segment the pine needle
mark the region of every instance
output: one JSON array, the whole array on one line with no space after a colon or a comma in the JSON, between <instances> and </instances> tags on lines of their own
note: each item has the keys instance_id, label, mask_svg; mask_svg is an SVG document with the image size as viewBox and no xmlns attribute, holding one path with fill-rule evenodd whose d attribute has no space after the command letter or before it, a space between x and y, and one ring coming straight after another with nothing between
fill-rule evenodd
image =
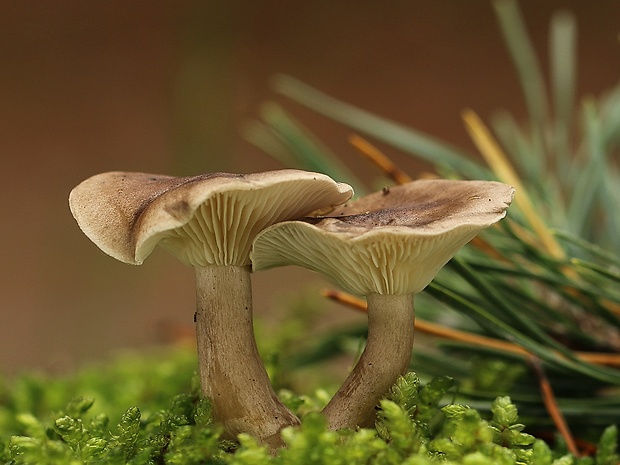
<instances>
[{"instance_id":1,"label":"pine needle","mask_svg":"<svg viewBox=\"0 0 620 465\"><path fill-rule=\"evenodd\" d=\"M480 151L487 163L499 180L513 186L516 190L515 201L549 253L557 259L565 259L565 253L538 214L519 177L511 165L508 159L486 126L474 111L470 109L465 109L462 115L467 129L472 139Z\"/></svg>"}]
</instances>

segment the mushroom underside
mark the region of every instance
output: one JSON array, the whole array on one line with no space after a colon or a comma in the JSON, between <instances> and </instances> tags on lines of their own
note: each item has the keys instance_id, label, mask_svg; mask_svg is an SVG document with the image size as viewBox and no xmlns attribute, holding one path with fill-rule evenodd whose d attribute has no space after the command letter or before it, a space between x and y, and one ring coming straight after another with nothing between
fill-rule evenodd
<instances>
[{"instance_id":1,"label":"mushroom underside","mask_svg":"<svg viewBox=\"0 0 620 465\"><path fill-rule=\"evenodd\" d=\"M151 253L157 243L175 255L184 263L191 266L222 265L231 265L242 266L250 264L249 255L253 239L262 230L275 223L292 218L299 218L310 214L314 211L345 200L349 195L344 193L335 197L333 191L316 191L316 185L290 182L280 186L269 193L252 190L243 190L220 192L212 196L205 201L189 209L186 215L178 220L179 225L170 229L150 226L150 218L147 214L144 219L145 231L136 237L136 261L141 262ZM299 198L300 202L291 202L290 198ZM173 211L175 206L168 206L167 211Z\"/></svg>"},{"instance_id":2,"label":"mushroom underside","mask_svg":"<svg viewBox=\"0 0 620 465\"><path fill-rule=\"evenodd\" d=\"M446 235L412 237L407 230L403 234L393 233L380 237L379 232L370 232L355 237L325 234L313 225L300 222L288 222L275 225L257 236L251 255L254 271L287 265L298 265L320 273L346 291L357 295L378 294L407 294L421 291L454 254L475 236L479 228L463 226Z\"/></svg>"}]
</instances>

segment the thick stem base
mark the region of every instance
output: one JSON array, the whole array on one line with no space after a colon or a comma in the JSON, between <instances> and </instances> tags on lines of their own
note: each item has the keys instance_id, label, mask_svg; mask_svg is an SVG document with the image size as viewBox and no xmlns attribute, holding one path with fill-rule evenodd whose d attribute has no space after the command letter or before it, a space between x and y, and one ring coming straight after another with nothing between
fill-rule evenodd
<instances>
[{"instance_id":1,"label":"thick stem base","mask_svg":"<svg viewBox=\"0 0 620 465\"><path fill-rule=\"evenodd\" d=\"M257 349L253 330L250 267L229 266L196 267L197 293L196 324L200 375L203 395L210 400L215 421L223 426L227 436L233 439L241 432L248 433L275 447L280 444L279 432L283 427L298 424L299 420L279 400L273 389Z\"/></svg>"},{"instance_id":2,"label":"thick stem base","mask_svg":"<svg viewBox=\"0 0 620 465\"><path fill-rule=\"evenodd\" d=\"M336 430L345 428L368 427L373 426L376 415L375 407L399 377L407 371L412 353L414 330L414 308L412 295L386 295L372 294L367 296L368 308L368 337L365 349L360 359L344 383L322 412L327 419L330 428Z\"/></svg>"}]
</instances>

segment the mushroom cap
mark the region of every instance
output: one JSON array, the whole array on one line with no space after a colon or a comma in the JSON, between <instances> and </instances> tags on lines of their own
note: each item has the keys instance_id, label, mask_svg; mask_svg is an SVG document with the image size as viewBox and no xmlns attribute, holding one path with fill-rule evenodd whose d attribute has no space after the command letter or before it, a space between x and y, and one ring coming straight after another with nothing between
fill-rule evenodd
<instances>
[{"instance_id":1,"label":"mushroom cap","mask_svg":"<svg viewBox=\"0 0 620 465\"><path fill-rule=\"evenodd\" d=\"M347 201L353 193L352 188L346 184L336 182L326 175L297 170L280 170L251 174L212 173L189 177L180 177L128 172L110 172L99 174L85 180L72 190L69 197L70 208L81 229L101 250L120 261L131 264L141 264L159 243L186 264L194 266L221 265L249 265L249 252L252 241L259 231L276 222L303 217L319 210L328 210Z\"/></svg>"},{"instance_id":2,"label":"mushroom cap","mask_svg":"<svg viewBox=\"0 0 620 465\"><path fill-rule=\"evenodd\" d=\"M513 187L498 182L480 181L419 180L375 193L335 209L328 217L279 223L264 230L255 238L251 259L255 271L291 264L302 266L320 273L348 292L359 295L380 294L402 294L417 293L427 286L441 268L468 242L478 233L504 217L514 195Z\"/></svg>"}]
</instances>

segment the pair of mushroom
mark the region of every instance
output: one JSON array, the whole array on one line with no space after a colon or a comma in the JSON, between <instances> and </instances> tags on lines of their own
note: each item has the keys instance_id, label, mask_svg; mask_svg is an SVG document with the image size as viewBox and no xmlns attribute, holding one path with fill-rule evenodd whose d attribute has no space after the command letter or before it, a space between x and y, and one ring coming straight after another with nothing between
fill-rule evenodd
<instances>
[{"instance_id":1,"label":"pair of mushroom","mask_svg":"<svg viewBox=\"0 0 620 465\"><path fill-rule=\"evenodd\" d=\"M292 169L245 175L218 173L183 178L137 173L111 172L93 176L76 187L70 194L70 209L84 233L106 253L125 263L141 264L158 243L196 270L197 308L196 314L199 366L203 394L211 401L214 416L231 438L244 431L275 448L280 444L279 430L300 421L282 404L273 390L257 350L252 322L251 272L293 263L321 273L348 292L366 296L368 303L368 338L365 350L348 378L323 411L332 429L371 426L379 399L408 367L412 351L414 314L413 295L423 289L441 268L460 248L480 231L503 218L513 196L513 188L497 182L432 180L411 182L347 203L353 193L351 187L321 174Z\"/></svg>"}]
</instances>

